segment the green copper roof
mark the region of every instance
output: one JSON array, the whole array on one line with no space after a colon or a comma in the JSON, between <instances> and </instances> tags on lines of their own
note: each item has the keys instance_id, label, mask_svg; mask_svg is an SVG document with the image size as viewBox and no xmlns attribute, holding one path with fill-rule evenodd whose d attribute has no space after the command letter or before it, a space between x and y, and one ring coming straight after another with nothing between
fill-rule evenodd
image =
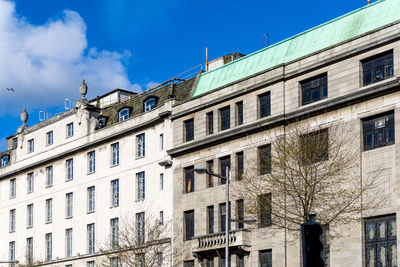
<instances>
[{"instance_id":1,"label":"green copper roof","mask_svg":"<svg viewBox=\"0 0 400 267\"><path fill-rule=\"evenodd\" d=\"M391 23L400 20L400 0L381 0L376 2L306 31L244 57L216 69L201 74L192 95L194 97L217 88L281 64L287 63L315 52L358 36Z\"/></svg>"}]
</instances>

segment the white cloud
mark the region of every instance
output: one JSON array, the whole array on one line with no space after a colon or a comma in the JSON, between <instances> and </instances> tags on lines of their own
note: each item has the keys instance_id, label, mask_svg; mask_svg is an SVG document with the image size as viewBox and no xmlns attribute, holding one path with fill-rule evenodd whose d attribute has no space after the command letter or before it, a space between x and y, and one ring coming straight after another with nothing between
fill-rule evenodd
<instances>
[{"instance_id":1,"label":"white cloud","mask_svg":"<svg viewBox=\"0 0 400 267\"><path fill-rule=\"evenodd\" d=\"M88 47L86 36L86 24L77 12L65 10L62 17L56 20L52 20L43 25L32 25L16 13L14 3L6 0L0 0L0 114L20 112L22 106L32 107L49 106L56 104L62 105L63 98L79 98L78 88L82 78L86 79L89 88L88 98L103 94L109 90L116 88L141 91L140 85L131 83L128 77L126 67L124 63L131 54L127 51L120 53L113 51L98 50L93 47ZM5 91L8 86L15 89L14 93Z\"/></svg>"},{"instance_id":2,"label":"white cloud","mask_svg":"<svg viewBox=\"0 0 400 267\"><path fill-rule=\"evenodd\" d=\"M146 87L146 90L150 89L159 85L161 83L157 82L151 81L147 83L145 87Z\"/></svg>"}]
</instances>

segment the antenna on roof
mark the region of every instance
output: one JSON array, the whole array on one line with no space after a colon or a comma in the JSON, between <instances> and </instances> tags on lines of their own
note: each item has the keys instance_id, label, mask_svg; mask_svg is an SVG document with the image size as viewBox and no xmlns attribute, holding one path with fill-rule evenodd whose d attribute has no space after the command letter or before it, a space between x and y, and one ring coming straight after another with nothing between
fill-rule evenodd
<instances>
[{"instance_id":1,"label":"antenna on roof","mask_svg":"<svg viewBox=\"0 0 400 267\"><path fill-rule=\"evenodd\" d=\"M368 0L368 5L371 4L371 0Z\"/></svg>"},{"instance_id":2,"label":"antenna on roof","mask_svg":"<svg viewBox=\"0 0 400 267\"><path fill-rule=\"evenodd\" d=\"M263 34L262 43L262 48L270 46L269 45L269 34L268 32L265 34Z\"/></svg>"},{"instance_id":3,"label":"antenna on roof","mask_svg":"<svg viewBox=\"0 0 400 267\"><path fill-rule=\"evenodd\" d=\"M205 66L207 72L208 70L208 48L206 45L206 59Z\"/></svg>"}]
</instances>

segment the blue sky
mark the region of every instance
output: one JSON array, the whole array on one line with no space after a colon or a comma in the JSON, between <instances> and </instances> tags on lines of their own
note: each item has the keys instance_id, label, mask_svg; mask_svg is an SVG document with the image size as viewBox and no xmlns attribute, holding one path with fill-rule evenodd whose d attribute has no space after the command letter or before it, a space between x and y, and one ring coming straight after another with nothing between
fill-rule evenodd
<instances>
[{"instance_id":1,"label":"blue sky","mask_svg":"<svg viewBox=\"0 0 400 267\"><path fill-rule=\"evenodd\" d=\"M0 123L0 151L6 148L4 137L14 134L21 123L19 115L25 105L29 114L28 126L38 122L40 109L54 114L64 111L64 98L79 99L78 87L82 78L86 78L89 88L88 97L90 98L116 88L122 88L137 91L145 90L205 61L205 47L208 46L210 59L225 55L235 51L248 54L260 49L262 45L262 35L268 32L272 44L368 4L366 0L346 0L327 1L315 0L299 1L289 0L285 1L251 0L246 1L232 0L228 1L152 0L56 0L0 0ZM14 88L14 92L5 91L8 86Z\"/></svg>"}]
</instances>

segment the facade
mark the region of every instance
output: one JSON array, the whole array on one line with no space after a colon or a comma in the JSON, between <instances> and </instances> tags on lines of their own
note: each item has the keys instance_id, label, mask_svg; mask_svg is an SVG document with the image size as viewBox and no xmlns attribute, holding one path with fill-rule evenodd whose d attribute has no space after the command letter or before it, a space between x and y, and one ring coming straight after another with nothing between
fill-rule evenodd
<instances>
[{"instance_id":1,"label":"facade","mask_svg":"<svg viewBox=\"0 0 400 267\"><path fill-rule=\"evenodd\" d=\"M273 144L276 136L285 135L295 122L313 120L317 125L329 122L346 125L345 130L357 140L348 147L358 151L360 167L356 172L360 178L378 170L381 186L376 194L387 196L387 200L379 209L364 212L359 223L331 226L344 235L332 240L325 249L326 263L330 266L397 266L397 227L399 160L400 78L400 3L395 0L382 0L247 56L238 53L211 62L210 71L200 73L194 78L178 83L171 81L165 86L139 94L119 89L90 101L85 100L86 84L81 85L82 98L74 108L31 127L26 126L27 113L21 115L23 124L14 135L9 137L9 149L0 154L2 164L0 170L0 214L5 219L0 222L0 260L39 261L38 266L95 266L103 255L101 247L126 220L138 223L144 217L153 222L170 225L160 239L169 245L159 262L161 266L224 266L224 227L228 209L225 205L225 185L218 179L194 172L195 168L202 167L225 176L228 167L233 187L239 183L241 175L251 170L251 166L258 165L260 153L274 155ZM301 266L301 251L299 239L286 231L273 227L274 218L265 210L259 214L256 224L248 225L241 222L231 222L230 240L231 266ZM247 202L232 195L230 203L231 218L244 220ZM111 261L110 266L118 266L118 262Z\"/></svg>"}]
</instances>

